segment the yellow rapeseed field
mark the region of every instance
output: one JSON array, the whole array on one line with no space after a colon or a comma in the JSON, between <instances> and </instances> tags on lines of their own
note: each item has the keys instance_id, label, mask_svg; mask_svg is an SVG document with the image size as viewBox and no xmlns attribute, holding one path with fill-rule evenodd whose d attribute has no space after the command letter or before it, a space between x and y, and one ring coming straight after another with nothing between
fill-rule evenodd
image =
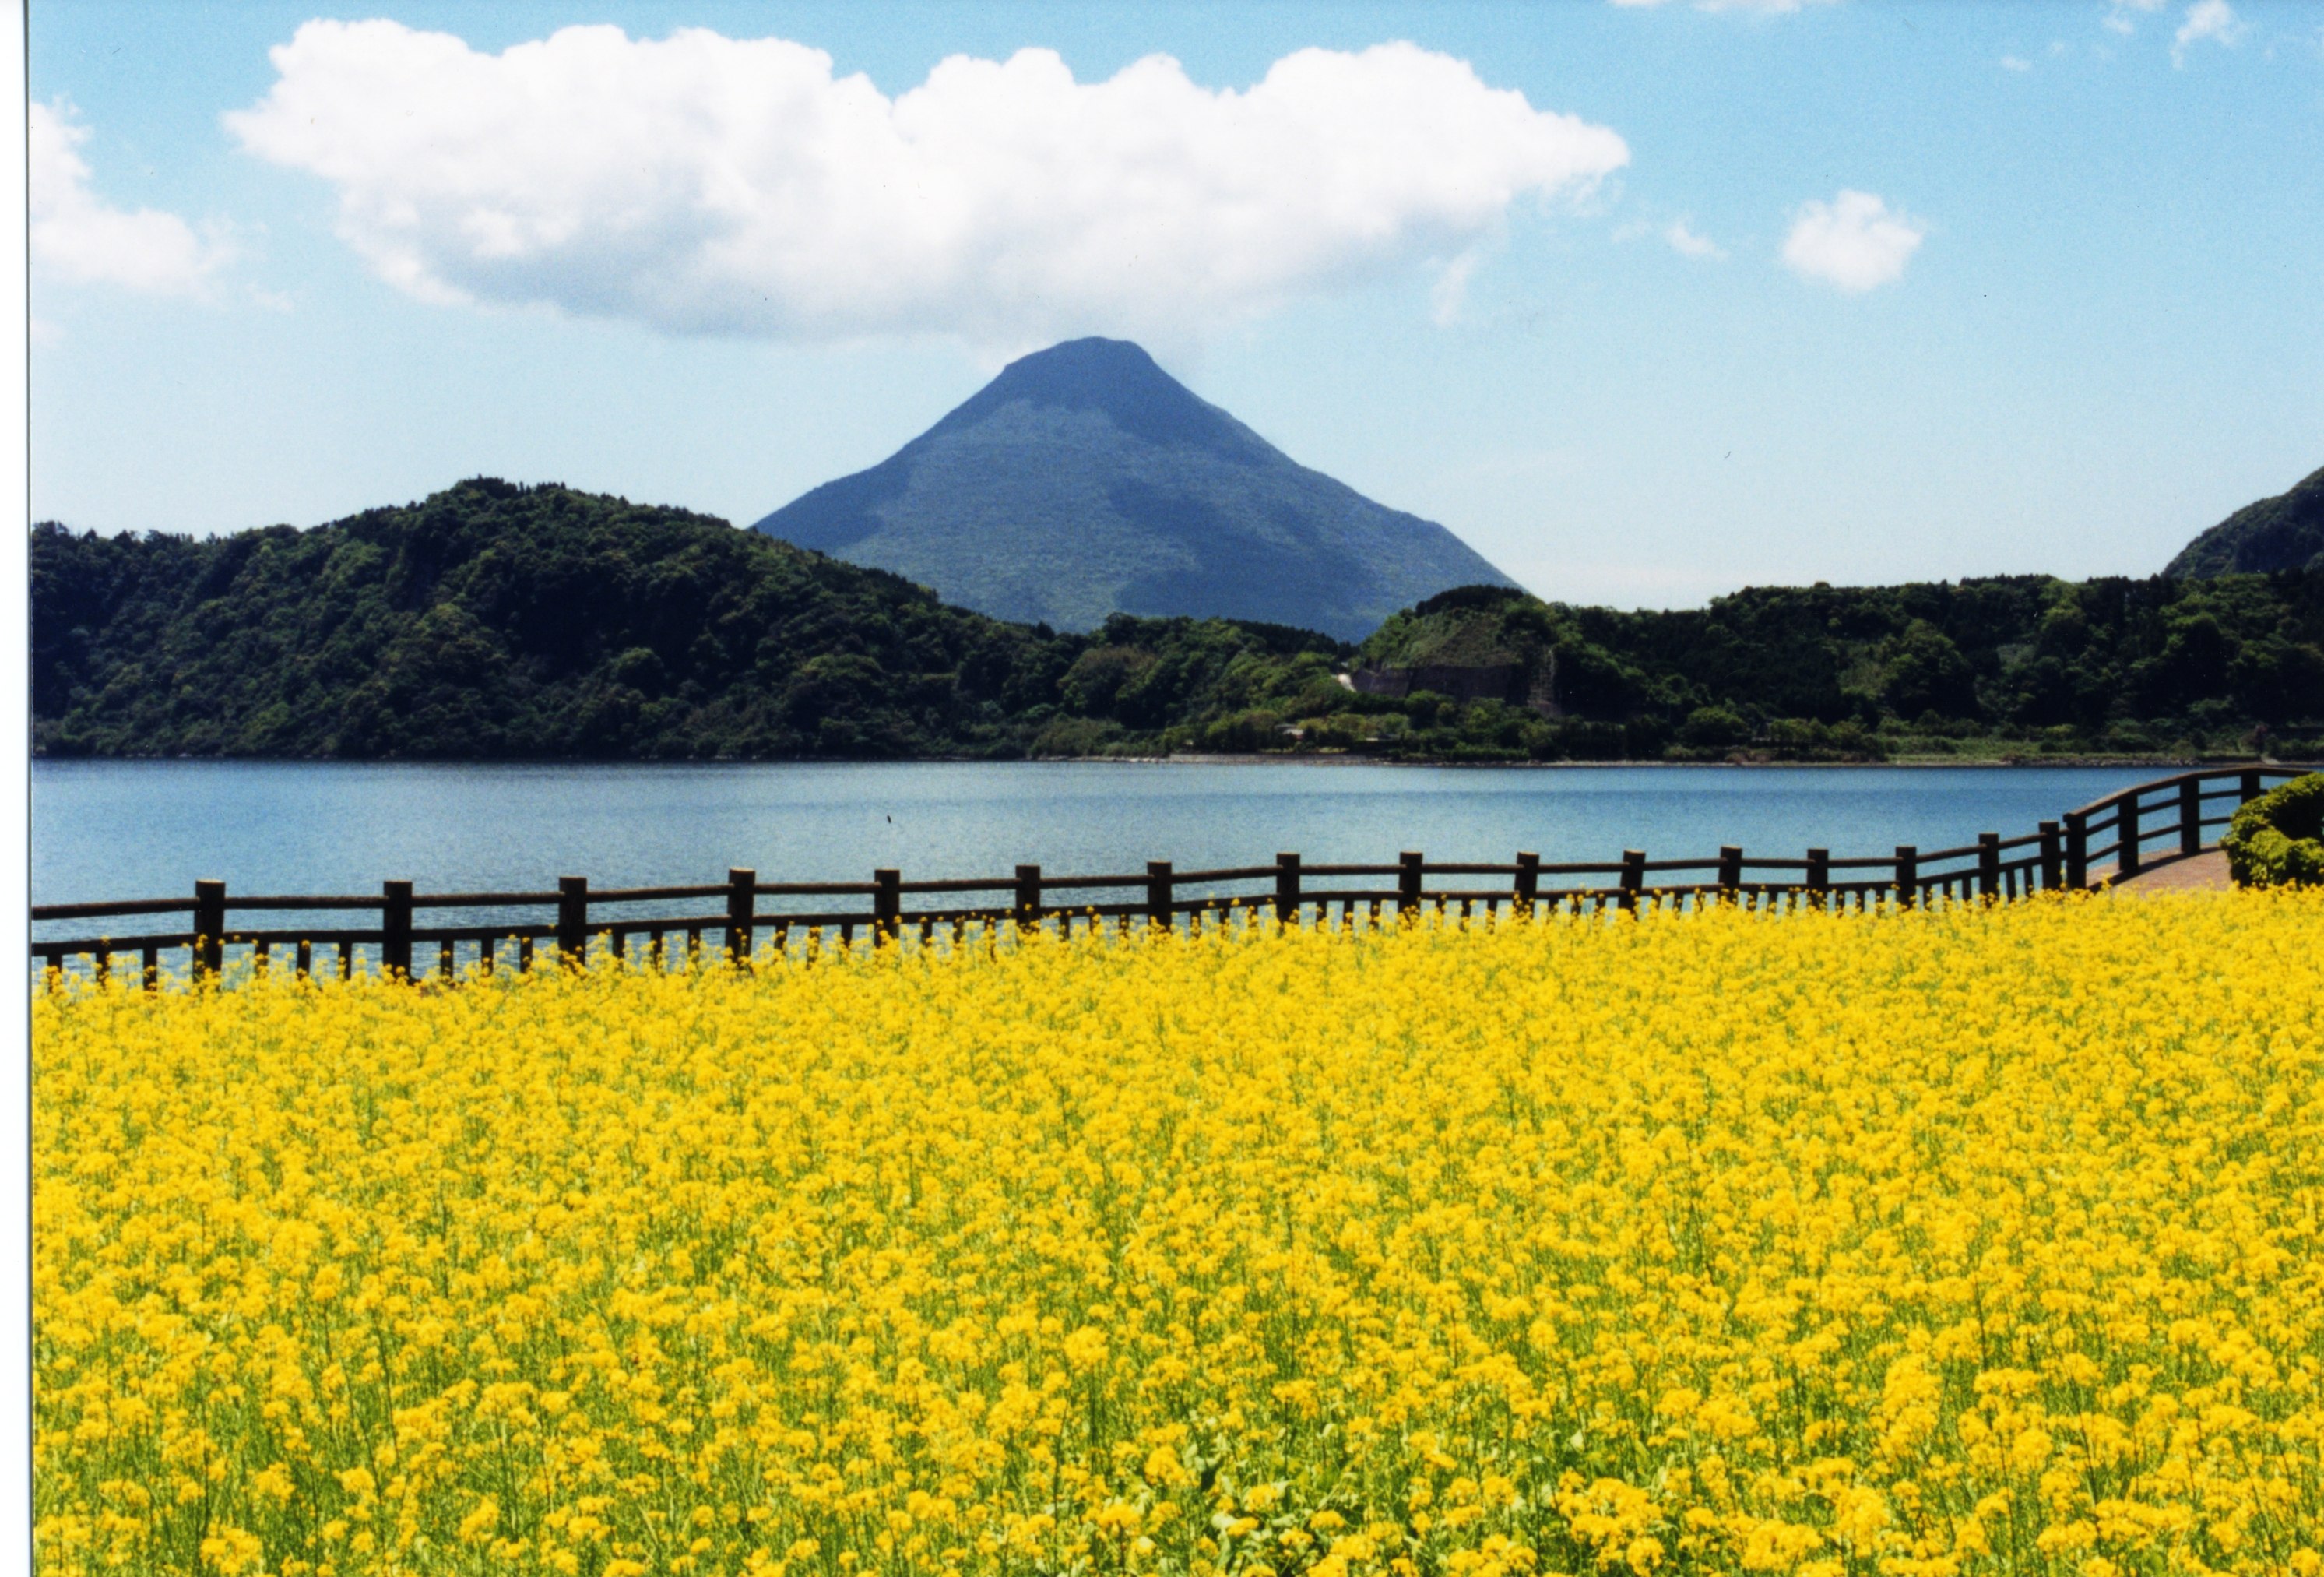
<instances>
[{"instance_id":1,"label":"yellow rapeseed field","mask_svg":"<svg viewBox=\"0 0 2324 1577\"><path fill-rule=\"evenodd\" d=\"M2104 897L1872 915L1694 915L959 946L655 977L611 967L440 987L264 982L159 995L72 987L35 1007L36 1517L43 1572L2317 1572L2324 1526L2324 896L2246 895L2135 902Z\"/></svg>"}]
</instances>

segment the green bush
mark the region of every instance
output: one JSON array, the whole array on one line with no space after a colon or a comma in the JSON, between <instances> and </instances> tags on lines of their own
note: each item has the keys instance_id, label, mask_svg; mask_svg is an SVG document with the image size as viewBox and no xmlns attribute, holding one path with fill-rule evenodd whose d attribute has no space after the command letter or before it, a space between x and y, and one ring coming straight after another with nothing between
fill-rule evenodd
<instances>
[{"instance_id":1,"label":"green bush","mask_svg":"<svg viewBox=\"0 0 2324 1577\"><path fill-rule=\"evenodd\" d=\"M2324 771L2299 778L2246 804L2236 813L2221 843L2236 882L2241 886L2324 885Z\"/></svg>"}]
</instances>

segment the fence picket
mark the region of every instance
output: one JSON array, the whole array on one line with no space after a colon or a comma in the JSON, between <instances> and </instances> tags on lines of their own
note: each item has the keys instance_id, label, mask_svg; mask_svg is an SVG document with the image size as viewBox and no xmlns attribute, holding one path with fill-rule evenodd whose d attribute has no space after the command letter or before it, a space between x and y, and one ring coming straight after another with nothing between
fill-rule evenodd
<instances>
[{"instance_id":1,"label":"fence picket","mask_svg":"<svg viewBox=\"0 0 2324 1577\"><path fill-rule=\"evenodd\" d=\"M501 936L516 945L516 968L532 967L535 938L551 940L560 962L586 964L592 900L606 905L723 896L724 914L611 918L604 924L613 956L626 960L632 933L650 937L648 959L667 968L666 936L683 931L689 967L700 964L704 929L724 933L726 958L748 960L761 918L769 922L776 952L788 953L796 925L817 952L831 930L844 948L860 925L877 941L899 940L908 924L927 938L945 924L961 939L970 925L1012 921L1022 931L1059 918L1066 929L1100 930L1109 914L1123 930L1141 911L1149 926L1175 927L1182 903L1173 863L1156 860L1139 875L1068 878L1072 887L1142 890L1143 901L1048 902L1040 866L1019 865L1012 881L918 882L913 893L1007 893L1007 899L908 911L900 873L884 867L865 883L780 883L766 890L779 895L850 895L867 911L758 916L756 873L737 866L722 884L592 890L586 876L560 877L554 892L415 895L410 881L386 881L375 896L229 897L223 880L198 881L193 898L33 906L34 923L131 915L190 915L190 928L162 935L32 938L28 954L61 982L70 960L86 957L97 979L112 979L116 957L139 956L146 988L160 989L162 953L185 949L191 980L220 978L228 949L247 946L254 966L263 971L277 942L292 950L298 973L313 976L315 945L333 947L340 977L350 978L366 951L387 977L416 978L414 908L555 907L555 923L512 925ZM1892 864L1893 880L1834 881L1829 851L1811 848L1804 862L1761 861L1778 874L1745 886L1743 849L1720 846L1713 887L1694 874L1711 862L1665 862L1666 882L1649 886L1644 852L1625 850L1610 887L1603 865L1551 867L1572 884L1543 890L1540 856L1520 851L1510 865L1429 864L1420 852L1404 851L1393 865L1306 866L1297 852L1280 853L1272 864L1194 872L1208 884L1272 882L1273 891L1221 891L1187 906L1190 928L1207 914L1231 918L1269 906L1279 922L1329 924L1333 904L1350 926L1360 909L1374 926L1390 900L1399 918L1414 918L1431 899L1430 878L1492 875L1492 884L1436 890L1434 901L1448 914L1499 916L1636 910L1644 900L1697 907L1713 897L1777 910L1797 902L1869 908L1884 889L1905 908L1930 897L2007 901L2043 890L2088 889L2104 849L2092 832L2115 831L2113 881L2144 870L2144 795L2156 795L2158 810L2175 799L2179 853L2201 848L2204 800L2257 798L2270 782L2299 778L2316 768L2273 765L2193 771L2136 786L2042 823L2034 836L2010 840L2006 860L1998 834L1981 833L1974 845L1923 858L1914 845L1897 844L1893 862L1848 861L1846 866ZM369 910L377 928L234 929L230 909ZM436 973L456 977L458 943L475 941L479 973L497 968L499 945L488 925L447 926L437 936ZM1331 880L1391 876L1395 886L1332 887Z\"/></svg>"}]
</instances>

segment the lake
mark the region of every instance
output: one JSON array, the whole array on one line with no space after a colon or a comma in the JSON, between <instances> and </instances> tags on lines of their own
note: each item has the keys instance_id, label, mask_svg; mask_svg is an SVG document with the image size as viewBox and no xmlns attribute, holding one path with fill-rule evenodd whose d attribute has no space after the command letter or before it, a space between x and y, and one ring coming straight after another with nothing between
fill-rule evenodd
<instances>
[{"instance_id":1,"label":"lake","mask_svg":"<svg viewBox=\"0 0 2324 1577\"><path fill-rule=\"evenodd\" d=\"M1443 860L1502 861L1525 849L1549 862L1611 859L1633 846L1658 858L1714 855L1722 843L1790 858L1816 844L1842 856L1968 844L1982 830L2014 835L2116 789L2167 773L2167 768L1426 768L1359 763L431 764L36 761L32 776L33 902L179 895L200 877L223 878L231 892L376 892L383 878L410 878L421 891L548 889L560 873L585 874L598 887L721 881L729 865L752 866L763 880L865 880L875 867L899 867L908 878L1003 875L1022 861L1057 873L1129 872L1157 858L1188 868L1261 862L1287 849L1315 862L1386 862L1409 848Z\"/></svg>"}]
</instances>

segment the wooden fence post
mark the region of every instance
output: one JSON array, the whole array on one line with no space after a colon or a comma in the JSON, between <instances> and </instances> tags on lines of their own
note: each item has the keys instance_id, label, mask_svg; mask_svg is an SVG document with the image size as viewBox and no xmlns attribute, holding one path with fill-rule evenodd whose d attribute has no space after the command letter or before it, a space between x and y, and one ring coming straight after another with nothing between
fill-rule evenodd
<instances>
[{"instance_id":1,"label":"wooden fence post","mask_svg":"<svg viewBox=\"0 0 2324 1577\"><path fill-rule=\"evenodd\" d=\"M196 973L215 979L222 973L226 901L226 886L222 880L197 880L195 888L193 964Z\"/></svg>"},{"instance_id":2,"label":"wooden fence post","mask_svg":"<svg viewBox=\"0 0 2324 1577\"><path fill-rule=\"evenodd\" d=\"M1917 846L1913 844L1898 844L1895 850L1895 899L1900 908L1911 908L1916 903L1918 894Z\"/></svg>"},{"instance_id":3,"label":"wooden fence post","mask_svg":"<svg viewBox=\"0 0 2324 1577\"><path fill-rule=\"evenodd\" d=\"M2065 885L2069 890L2082 890L2088 886L2088 856L2089 838L2086 815L2080 811L2068 811L2064 816L2065 850Z\"/></svg>"},{"instance_id":4,"label":"wooden fence post","mask_svg":"<svg viewBox=\"0 0 2324 1577\"><path fill-rule=\"evenodd\" d=\"M2131 789L2121 798L2118 816L2118 833L2117 881L2135 875L2141 870L2139 789Z\"/></svg>"},{"instance_id":5,"label":"wooden fence post","mask_svg":"<svg viewBox=\"0 0 2324 1577\"><path fill-rule=\"evenodd\" d=\"M2261 796L2261 778L2257 770L2246 770L2241 773L2238 786L2239 804L2246 804Z\"/></svg>"},{"instance_id":6,"label":"wooden fence post","mask_svg":"<svg viewBox=\"0 0 2324 1577\"><path fill-rule=\"evenodd\" d=\"M2000 890L2000 867L1999 837L1997 833L1979 833L1978 839L1978 884L1979 896L1990 899L1998 896Z\"/></svg>"},{"instance_id":7,"label":"wooden fence post","mask_svg":"<svg viewBox=\"0 0 2324 1577\"><path fill-rule=\"evenodd\" d=\"M1168 861L1148 861L1147 866L1147 918L1149 929L1157 928L1168 930L1175 928L1174 899L1175 880L1173 862Z\"/></svg>"},{"instance_id":8,"label":"wooden fence post","mask_svg":"<svg viewBox=\"0 0 2324 1577\"><path fill-rule=\"evenodd\" d=\"M2039 824L2042 886L2044 890L2053 890L2061 886L2062 874L2060 828L2058 821L2045 820Z\"/></svg>"},{"instance_id":9,"label":"wooden fence post","mask_svg":"<svg viewBox=\"0 0 2324 1577\"><path fill-rule=\"evenodd\" d=\"M756 870L748 868L730 868L728 873L726 937L728 955L737 967L748 967L754 949L754 936Z\"/></svg>"},{"instance_id":10,"label":"wooden fence post","mask_svg":"<svg viewBox=\"0 0 2324 1577\"><path fill-rule=\"evenodd\" d=\"M1038 928L1040 918L1042 894L1041 867L1038 864L1018 864L1015 869L1015 885L1014 919L1019 930Z\"/></svg>"},{"instance_id":11,"label":"wooden fence post","mask_svg":"<svg viewBox=\"0 0 2324 1577\"><path fill-rule=\"evenodd\" d=\"M561 960L570 966L578 967L585 965L587 933L588 879L585 876L561 876L558 880L558 899L556 942Z\"/></svg>"},{"instance_id":12,"label":"wooden fence post","mask_svg":"<svg viewBox=\"0 0 2324 1577\"><path fill-rule=\"evenodd\" d=\"M1638 904L1638 897L1644 882L1645 852L1636 849L1624 851L1619 882L1621 890L1618 902L1621 911L1636 913Z\"/></svg>"},{"instance_id":13,"label":"wooden fence post","mask_svg":"<svg viewBox=\"0 0 2324 1577\"><path fill-rule=\"evenodd\" d=\"M1742 872L1743 849L1737 845L1722 845L1720 850L1717 881L1724 897L1731 900L1738 898Z\"/></svg>"},{"instance_id":14,"label":"wooden fence post","mask_svg":"<svg viewBox=\"0 0 2324 1577\"><path fill-rule=\"evenodd\" d=\"M874 933L876 941L882 944L898 941L900 936L900 915L901 911L900 872L898 869L881 868L874 871Z\"/></svg>"},{"instance_id":15,"label":"wooden fence post","mask_svg":"<svg viewBox=\"0 0 2324 1577\"><path fill-rule=\"evenodd\" d=\"M2201 844L2200 779L2190 775L2180 783L2180 852L2182 856L2190 856L2200 853Z\"/></svg>"},{"instance_id":16,"label":"wooden fence post","mask_svg":"<svg viewBox=\"0 0 2324 1577\"><path fill-rule=\"evenodd\" d=\"M1424 857L1420 852L1406 851L1400 853L1398 862L1397 908L1400 918L1417 916L1420 908L1424 872Z\"/></svg>"},{"instance_id":17,"label":"wooden fence post","mask_svg":"<svg viewBox=\"0 0 2324 1577\"><path fill-rule=\"evenodd\" d=\"M1829 902L1830 874L1830 855L1827 848L1810 848L1806 853L1806 867L1804 881L1810 904L1824 908Z\"/></svg>"},{"instance_id":18,"label":"wooden fence post","mask_svg":"<svg viewBox=\"0 0 2324 1577\"><path fill-rule=\"evenodd\" d=\"M381 973L389 979L410 980L411 971L413 910L413 883L407 880L389 880L383 883L383 908Z\"/></svg>"},{"instance_id":19,"label":"wooden fence post","mask_svg":"<svg viewBox=\"0 0 2324 1577\"><path fill-rule=\"evenodd\" d=\"M1532 852L1519 852L1516 858L1516 875L1513 897L1515 912L1520 916L1530 916L1537 900L1539 887L1539 855Z\"/></svg>"},{"instance_id":20,"label":"wooden fence post","mask_svg":"<svg viewBox=\"0 0 2324 1577\"><path fill-rule=\"evenodd\" d=\"M1279 926L1288 926L1297 923L1301 903L1301 855L1295 852L1278 852L1276 862L1275 915Z\"/></svg>"}]
</instances>

